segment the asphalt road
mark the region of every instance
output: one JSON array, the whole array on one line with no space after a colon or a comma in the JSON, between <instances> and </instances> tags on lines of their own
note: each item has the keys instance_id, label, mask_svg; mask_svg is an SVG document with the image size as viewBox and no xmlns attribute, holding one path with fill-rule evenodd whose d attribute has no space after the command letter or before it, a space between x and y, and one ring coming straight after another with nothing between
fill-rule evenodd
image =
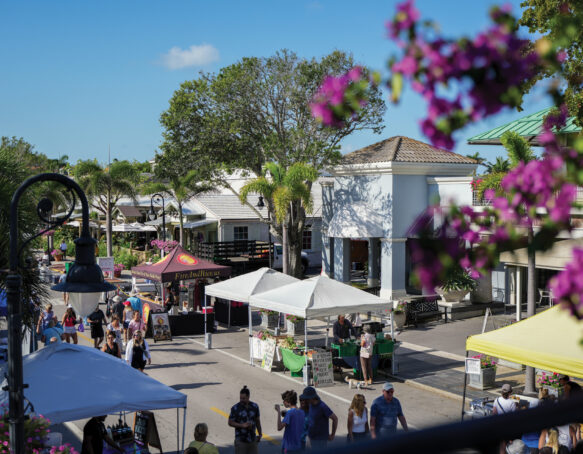
<instances>
[{"instance_id":1,"label":"asphalt road","mask_svg":"<svg viewBox=\"0 0 583 454\"><path fill-rule=\"evenodd\" d=\"M153 365L146 367L146 373L163 383L187 395L188 403L186 422L186 446L191 439L194 427L199 422L206 422L209 427L209 441L219 446L221 453L233 452L234 429L227 426L227 417L231 407L238 401L240 389L246 384L251 390L251 399L260 406L264 437L260 449L263 453L281 452L280 442L282 433L277 431L274 405L281 402L280 396L283 391L293 388L299 395L304 387L300 380L278 372L270 373L258 367L250 367L248 356L248 338L245 330L234 328L229 330L221 328L213 337L213 350L204 349L202 336L184 337L175 337L172 342L150 343ZM436 393L401 383L395 383L395 396L400 400L410 427L421 428L459 420L460 402ZM334 386L317 390L322 398L339 417L339 424L336 443L344 443L346 436L347 411L354 393L361 392L365 395L369 409L374 398L381 395L382 379L369 390L358 391L349 389L346 383L338 381ZM164 452L173 452L176 448L177 410L155 411L157 425ZM80 449L80 438L85 420L67 424L64 437ZM324 332L325 325L315 320L310 326L310 333ZM88 332L80 335L80 345L92 345ZM61 315L65 308L54 298L56 314ZM106 425L116 422L118 416L109 416ZM182 438L182 409L179 416L180 434ZM127 416L128 426L133 424L133 413ZM128 394L132 392L131 383L127 383Z\"/></svg>"}]
</instances>

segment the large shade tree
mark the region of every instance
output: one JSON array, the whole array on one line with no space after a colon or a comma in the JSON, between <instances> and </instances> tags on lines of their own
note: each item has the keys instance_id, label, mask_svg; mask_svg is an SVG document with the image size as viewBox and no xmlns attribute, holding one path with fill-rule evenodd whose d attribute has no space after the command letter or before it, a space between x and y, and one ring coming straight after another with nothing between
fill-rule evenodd
<instances>
[{"instance_id":1,"label":"large shade tree","mask_svg":"<svg viewBox=\"0 0 583 454\"><path fill-rule=\"evenodd\" d=\"M302 59L292 52L283 49L270 58L249 57L222 69L216 74L202 73L197 79L184 82L171 98L169 107L161 116L164 140L156 160L158 172L174 171L180 175L196 168L206 181L225 186L238 195L237 191L229 185L226 176L235 169L242 169L254 177L261 176L264 164L274 162L287 169L295 163L305 163L318 171L327 165L335 163L341 156L339 150L341 140L354 132L367 129L379 134L382 130L385 107L379 87L370 86L368 104L356 115L348 119L343 129L322 127L312 116L309 105L325 75L343 73L356 65L350 55L337 51L318 59ZM292 248L300 248L304 224L291 221L305 216L305 207L295 201L289 207L290 212L296 209L296 215L283 217L290 240L285 242ZM273 199L267 197L272 233L282 239L283 227L275 215ZM311 182L307 180L307 188L311 190Z\"/></svg>"},{"instance_id":2,"label":"large shade tree","mask_svg":"<svg viewBox=\"0 0 583 454\"><path fill-rule=\"evenodd\" d=\"M112 230L112 213L116 204L121 198L126 196L135 199L140 181L140 173L138 167L133 163L126 161L119 161L115 160L107 166L103 166L95 160L80 161L74 166L73 173L79 184L87 194L92 207L105 217L106 223L106 234L107 256L113 256Z\"/></svg>"}]
</instances>

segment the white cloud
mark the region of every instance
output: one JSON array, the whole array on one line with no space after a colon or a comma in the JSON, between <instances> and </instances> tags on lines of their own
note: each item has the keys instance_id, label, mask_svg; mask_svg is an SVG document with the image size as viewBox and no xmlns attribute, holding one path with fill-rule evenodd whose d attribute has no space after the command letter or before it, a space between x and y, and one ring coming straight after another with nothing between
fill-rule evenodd
<instances>
[{"instance_id":1,"label":"white cloud","mask_svg":"<svg viewBox=\"0 0 583 454\"><path fill-rule=\"evenodd\" d=\"M162 56L162 62L164 66L171 70L181 69L186 67L199 66L203 66L219 60L219 52L215 47L209 44L202 44L200 45L193 45L186 49L182 49L178 47L171 48L166 54Z\"/></svg>"}]
</instances>

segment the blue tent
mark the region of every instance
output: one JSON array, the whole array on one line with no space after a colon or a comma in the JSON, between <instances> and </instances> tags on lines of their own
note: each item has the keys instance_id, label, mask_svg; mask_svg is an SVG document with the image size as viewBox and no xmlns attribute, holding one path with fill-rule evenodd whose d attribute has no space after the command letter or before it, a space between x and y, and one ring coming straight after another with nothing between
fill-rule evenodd
<instances>
[{"instance_id":1,"label":"blue tent","mask_svg":"<svg viewBox=\"0 0 583 454\"><path fill-rule=\"evenodd\" d=\"M0 316L7 316L7 307L6 292L2 290L0 290Z\"/></svg>"}]
</instances>

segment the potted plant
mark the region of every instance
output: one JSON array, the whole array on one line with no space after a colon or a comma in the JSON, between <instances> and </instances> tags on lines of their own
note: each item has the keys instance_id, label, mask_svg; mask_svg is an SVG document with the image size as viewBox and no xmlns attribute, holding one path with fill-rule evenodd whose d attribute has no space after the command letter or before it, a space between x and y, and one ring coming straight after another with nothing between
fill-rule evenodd
<instances>
[{"instance_id":1,"label":"potted plant","mask_svg":"<svg viewBox=\"0 0 583 454\"><path fill-rule=\"evenodd\" d=\"M278 326L279 314L278 312L265 309L260 309L261 318L262 318L261 322L261 326L268 329L274 329Z\"/></svg>"},{"instance_id":2,"label":"potted plant","mask_svg":"<svg viewBox=\"0 0 583 454\"><path fill-rule=\"evenodd\" d=\"M461 267L459 267L448 275L442 286L436 289L437 293L441 296L444 302L461 302L468 293L476 289L477 285L477 281L472 277L468 271Z\"/></svg>"},{"instance_id":3,"label":"potted plant","mask_svg":"<svg viewBox=\"0 0 583 454\"><path fill-rule=\"evenodd\" d=\"M543 371L537 378L537 383L541 389L547 389L549 395L555 396L557 399L563 392L563 388L560 384L559 378L561 374L555 373L557 372L549 373Z\"/></svg>"},{"instance_id":4,"label":"potted plant","mask_svg":"<svg viewBox=\"0 0 583 454\"><path fill-rule=\"evenodd\" d=\"M297 334L304 334L305 330L305 320L304 318L289 314L285 314L286 322L286 331L289 336L293 336Z\"/></svg>"},{"instance_id":5,"label":"potted plant","mask_svg":"<svg viewBox=\"0 0 583 454\"><path fill-rule=\"evenodd\" d=\"M471 357L475 359L480 359L480 374L469 374L470 379L469 384L471 387L482 390L495 387L496 368L497 362L495 359L487 355L482 354Z\"/></svg>"},{"instance_id":6,"label":"potted plant","mask_svg":"<svg viewBox=\"0 0 583 454\"><path fill-rule=\"evenodd\" d=\"M123 269L125 269L125 265L123 264L114 264L114 277L119 278L120 278L122 273Z\"/></svg>"},{"instance_id":7,"label":"potted plant","mask_svg":"<svg viewBox=\"0 0 583 454\"><path fill-rule=\"evenodd\" d=\"M63 257L62 252L61 250L57 249L53 249L51 252L51 256L57 261L61 261Z\"/></svg>"},{"instance_id":8,"label":"potted plant","mask_svg":"<svg viewBox=\"0 0 583 454\"><path fill-rule=\"evenodd\" d=\"M402 330L405 324L406 320L406 315L407 301L399 300L394 306L393 310L394 324L396 329Z\"/></svg>"}]
</instances>

